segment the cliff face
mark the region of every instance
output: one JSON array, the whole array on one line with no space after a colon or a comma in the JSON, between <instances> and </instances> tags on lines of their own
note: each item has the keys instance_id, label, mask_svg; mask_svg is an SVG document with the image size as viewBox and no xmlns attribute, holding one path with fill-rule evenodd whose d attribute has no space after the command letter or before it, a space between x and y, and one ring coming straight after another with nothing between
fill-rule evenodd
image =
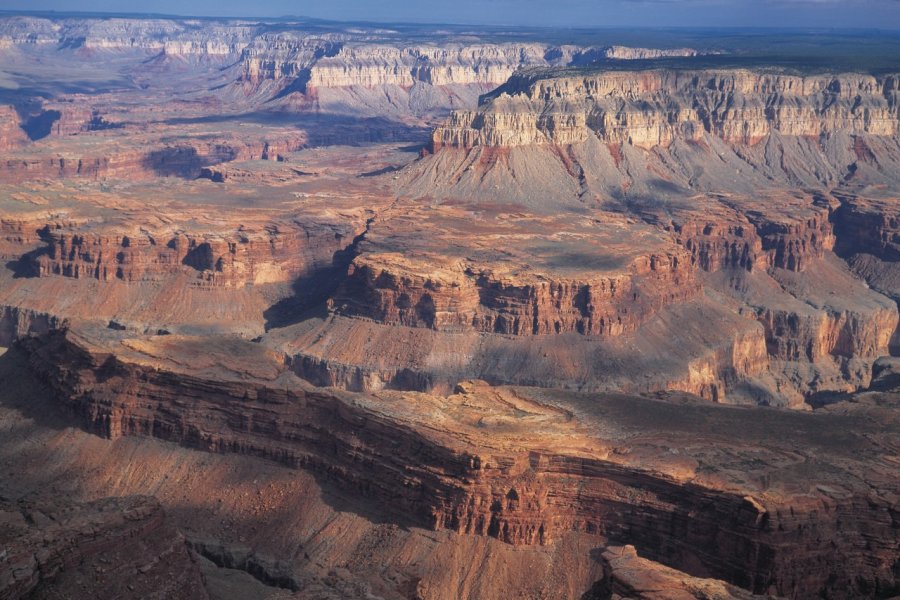
<instances>
[{"instance_id":1,"label":"cliff face","mask_svg":"<svg viewBox=\"0 0 900 600\"><path fill-rule=\"evenodd\" d=\"M489 270L478 272L470 267L453 272L442 272L426 275L408 271L394 261L385 264L382 257L359 257L351 267L346 283L332 302L340 313L370 318L383 323L455 331L473 331L514 335L534 335L575 332L591 335L617 335L634 330L646 319L667 304L686 301L697 293L699 287L685 261L686 255L658 255L653 254L636 261L624 274L587 280L518 280L499 276Z\"/></svg>"},{"instance_id":2,"label":"cliff face","mask_svg":"<svg viewBox=\"0 0 900 600\"><path fill-rule=\"evenodd\" d=\"M891 196L873 199L848 196L842 198L841 208L834 214L835 228L839 236L836 251L846 259L855 273L866 280L871 287L900 303L900 214L897 200ZM892 355L900 354L900 326L891 337L890 348Z\"/></svg>"},{"instance_id":3,"label":"cliff face","mask_svg":"<svg viewBox=\"0 0 900 600\"><path fill-rule=\"evenodd\" d=\"M621 406L606 399L605 422L629 429L636 401L650 420L661 419L694 441L688 458L668 461L648 438L635 437L624 444L597 436L597 425L581 407L599 399L570 397L565 402L568 412L547 395L467 385L445 400L425 395L383 394L375 397L312 389L294 379L258 345L223 339L159 338L108 343L64 333L25 342L32 369L54 388L58 401L76 413L85 427L104 436L149 435L216 452L239 452L313 470L376 502L384 502L430 526L495 537L512 544L553 544L565 531L576 530L629 541L643 551L674 566L710 574L757 591L771 591L806 598L823 591L840 595L895 586L890 564L899 542L888 514L896 509L886 495L860 496L852 479L836 475L846 469L883 490L890 488L889 470L875 452L882 452L854 437L855 450L830 456L841 468L810 471L835 475L800 475L791 466L776 466L786 455L757 453L754 469L769 473L768 490L757 489L742 466L733 477L729 459L710 448L691 423L706 422L696 411L704 411L729 434L735 447L774 426L772 444L785 426L808 443L798 461L825 459L807 433L826 425L820 416L785 413L754 427L732 409L628 399ZM847 405L843 408L872 425L889 445L895 415L886 408ZM197 343L207 351L188 374L172 352L190 352ZM716 477L693 475L700 455L715 466ZM836 431L845 426L839 415L827 427ZM441 418L440 429L427 425L434 418ZM836 541L834 545L819 544L822 538Z\"/></svg>"},{"instance_id":4,"label":"cliff face","mask_svg":"<svg viewBox=\"0 0 900 600\"><path fill-rule=\"evenodd\" d=\"M150 148L132 145L114 137L108 139L106 144L97 143L95 147L76 153L62 146L58 152L23 153L20 158L8 158L0 163L0 183L19 183L38 179L99 178L114 178L130 180L145 180L161 176L174 176L193 179L200 175L203 167L230 161L257 160L277 160L281 154L297 150L304 146L307 139L303 131L262 139L188 139L179 144L149 142Z\"/></svg>"},{"instance_id":5,"label":"cliff face","mask_svg":"<svg viewBox=\"0 0 900 600\"><path fill-rule=\"evenodd\" d=\"M675 208L648 203L631 207L644 220L673 234L675 241L691 253L691 263L708 272L737 268L750 272L782 269L794 272L804 271L834 248L836 239L831 220L837 201L818 194L761 192L757 197L745 198L714 194L710 197L696 197Z\"/></svg>"},{"instance_id":6,"label":"cliff face","mask_svg":"<svg viewBox=\"0 0 900 600\"><path fill-rule=\"evenodd\" d=\"M15 148L27 142L27 137L25 133L21 128L21 120L15 108L11 106L0 106L0 150L7 150Z\"/></svg>"},{"instance_id":7,"label":"cliff face","mask_svg":"<svg viewBox=\"0 0 900 600\"><path fill-rule=\"evenodd\" d=\"M703 53L694 49L653 49L616 46L606 47L555 46L539 43L484 43L462 44L450 42L441 45L394 42L368 43L356 41L349 35L321 35L302 37L290 34L263 35L242 52L243 79L257 84L263 80L296 79L304 92L323 88L396 86L408 88L418 83L434 86L463 85L481 85L495 87L505 82L520 68L539 66L585 64L601 59L647 59L676 56L693 56Z\"/></svg>"},{"instance_id":8,"label":"cliff face","mask_svg":"<svg viewBox=\"0 0 900 600\"><path fill-rule=\"evenodd\" d=\"M882 260L890 262L900 262L900 208L896 199L892 198L875 199L859 198L850 196L842 198L841 206L835 217L835 225L840 236L838 251L845 255L861 253L870 254Z\"/></svg>"},{"instance_id":9,"label":"cliff face","mask_svg":"<svg viewBox=\"0 0 900 600\"><path fill-rule=\"evenodd\" d=\"M379 39L373 35L360 37L317 33L308 37L287 33L261 35L242 52L239 87L270 97L288 106L323 110L344 114L396 115L404 119L443 117L449 109L475 105L479 96L502 84L521 68L589 64L600 60L621 60L693 55L700 51L688 49L665 50L641 48L557 46L542 43L480 42L461 44L452 38L440 43L416 43L405 40Z\"/></svg>"},{"instance_id":10,"label":"cliff face","mask_svg":"<svg viewBox=\"0 0 900 600\"><path fill-rule=\"evenodd\" d=\"M775 132L789 136L817 137L831 131L843 131L850 135L894 136L898 130L898 78L855 75L808 77L763 74L749 71L666 71L612 72L575 76L538 70L515 75L487 97L478 111L455 112L433 135L432 146L507 146L578 143L593 134L606 144L627 144L645 148L669 145L677 139L697 142L704 132L729 142L752 145Z\"/></svg>"},{"instance_id":11,"label":"cliff face","mask_svg":"<svg viewBox=\"0 0 900 600\"><path fill-rule=\"evenodd\" d=\"M135 19L121 18L51 19L35 17L6 17L0 21L0 42L8 47L54 45L70 50L101 51L135 51L183 56L207 56L212 57L239 54L257 30L256 26L239 22L207 22L185 19Z\"/></svg>"},{"instance_id":12,"label":"cliff face","mask_svg":"<svg viewBox=\"0 0 900 600\"><path fill-rule=\"evenodd\" d=\"M688 254L648 227L626 222L618 217L590 219L565 215L487 215L475 226L465 211L451 206L426 208L396 204L388 214L373 223L358 245L345 281L329 302L336 314L368 318L380 323L454 332L478 332L520 336L572 333L608 336L631 332L664 307L688 301L700 291ZM626 232L641 243L639 247L629 246Z\"/></svg>"},{"instance_id":13,"label":"cliff face","mask_svg":"<svg viewBox=\"0 0 900 600\"><path fill-rule=\"evenodd\" d=\"M350 229L335 229L323 224L301 224L287 222L270 224L258 230L243 227L229 235L200 235L187 232L163 232L156 234L145 231L130 233L93 233L88 227L84 233L67 229L48 229L45 235L48 245L47 252L36 257L33 268L38 276L59 275L76 278L90 278L102 281L119 280L130 282L157 280L192 269L199 281L209 285L239 287L249 284L288 282L331 265L333 255L349 244L355 233Z\"/></svg>"},{"instance_id":14,"label":"cliff face","mask_svg":"<svg viewBox=\"0 0 900 600\"><path fill-rule=\"evenodd\" d=\"M480 84L494 86L506 81L513 72L523 65L544 63L545 48L539 44L521 45L432 46L417 46L394 48L387 46L345 46L334 56L321 59L310 70L309 86L313 88L358 86L371 87L386 85L409 87L419 82L435 86Z\"/></svg>"},{"instance_id":15,"label":"cliff face","mask_svg":"<svg viewBox=\"0 0 900 600\"><path fill-rule=\"evenodd\" d=\"M110 498L81 505L57 497L16 501L4 500L0 505L0 537L4 544L4 559L0 568L0 594L4 599L99 598L149 598L204 599L208 597L202 576L181 535L168 519L157 501L150 497Z\"/></svg>"}]
</instances>

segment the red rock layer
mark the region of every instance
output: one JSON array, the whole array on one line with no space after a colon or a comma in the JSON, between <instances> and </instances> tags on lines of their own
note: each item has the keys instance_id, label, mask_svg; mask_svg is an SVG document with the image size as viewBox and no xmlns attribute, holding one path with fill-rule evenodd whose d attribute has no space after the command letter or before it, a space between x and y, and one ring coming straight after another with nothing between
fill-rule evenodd
<instances>
[{"instance_id":1,"label":"red rock layer","mask_svg":"<svg viewBox=\"0 0 900 600\"><path fill-rule=\"evenodd\" d=\"M650 222L674 233L677 241L691 253L691 262L705 271L713 272L726 268L740 268L750 271L757 269L779 268L797 272L804 271L811 262L822 257L835 246L835 237L830 220L832 204L823 197L795 197L783 196L731 200L715 197L697 199L697 210L684 211L673 219L650 210L642 212L642 216ZM792 214L791 208L796 208L796 214Z\"/></svg>"},{"instance_id":2,"label":"red rock layer","mask_svg":"<svg viewBox=\"0 0 900 600\"><path fill-rule=\"evenodd\" d=\"M603 551L601 558L604 565L604 577L593 586L590 592L590 599L627 598L633 600L705 600L711 598L722 600L755 600L772 599L772 596L756 596L747 591L718 580L696 578L640 557L633 546L611 547Z\"/></svg>"},{"instance_id":3,"label":"red rock layer","mask_svg":"<svg viewBox=\"0 0 900 600\"><path fill-rule=\"evenodd\" d=\"M85 427L103 436L149 435L216 452L238 452L307 468L433 527L495 537L512 544L548 544L570 529L629 541L653 558L694 573L710 574L749 589L810 597L820 592L838 595L889 591L898 583L891 569L900 545L890 488L868 496L821 486L822 494L779 495L766 493L762 501L736 490L725 490L610 461L590 453L542 449L541 442L522 437L514 446L496 446L470 432L457 439L449 419L439 428L414 426L402 416L404 402L399 395L385 400L308 387L260 357L265 353L255 344L228 342L227 357L240 364L241 373L223 373L217 358L191 375L161 367L157 361L133 362L81 341L69 332L23 342L32 370L55 389L58 401L79 415ZM477 405L481 400L477 389L449 399L446 409ZM821 479L796 481L799 491ZM205 342L181 340L182 347ZM415 412L433 410L426 402ZM421 404L427 396L408 399Z\"/></svg>"},{"instance_id":4,"label":"red rock layer","mask_svg":"<svg viewBox=\"0 0 900 600\"><path fill-rule=\"evenodd\" d=\"M61 155L39 156L25 154L17 158L9 158L0 163L0 183L17 183L37 179L58 179L78 177L90 178L115 177L131 180L167 176L194 178L199 176L204 166L235 160L276 160L281 154L300 149L306 142L305 134L299 132L279 139L263 140L235 140L218 142L190 139L176 145L160 145L154 148L152 141L150 150L139 147L122 147L111 144L106 154L92 153L74 157Z\"/></svg>"},{"instance_id":5,"label":"red rock layer","mask_svg":"<svg viewBox=\"0 0 900 600\"><path fill-rule=\"evenodd\" d=\"M0 106L0 150L7 150L15 148L27 142L27 136L20 126L21 124L19 116L15 109L11 106Z\"/></svg>"},{"instance_id":6,"label":"red rock layer","mask_svg":"<svg viewBox=\"0 0 900 600\"><path fill-rule=\"evenodd\" d=\"M356 234L349 223L344 229L321 224L273 223L257 230L241 228L230 234L193 234L182 232L163 234L158 237L145 232L134 234L94 234L88 228L83 234L68 228L47 231L48 252L36 258L35 270L39 276L59 275L76 278L91 278L101 280L145 281L154 280L190 269L196 272L199 279L211 285L238 286L248 284L292 281L319 268L330 266L334 253L344 249Z\"/></svg>"},{"instance_id":7,"label":"red rock layer","mask_svg":"<svg viewBox=\"0 0 900 600\"><path fill-rule=\"evenodd\" d=\"M900 202L896 199L868 199L848 196L841 198L841 206L835 213L835 225L838 236L838 251L843 255L862 253L871 254L883 260L895 262L900 261Z\"/></svg>"},{"instance_id":8,"label":"red rock layer","mask_svg":"<svg viewBox=\"0 0 900 600\"><path fill-rule=\"evenodd\" d=\"M365 256L358 258L351 267L348 279L331 304L342 314L365 317L384 323L443 330L474 331L521 336L573 332L598 335L617 335L634 330L664 306L685 301L696 295L700 288L685 254L676 251L666 254L655 254L638 258L626 273L597 277L591 280L535 278L531 280L507 279L486 269L479 272L469 269L448 278L406 271L397 272L389 265L370 263Z\"/></svg>"},{"instance_id":9,"label":"red rock layer","mask_svg":"<svg viewBox=\"0 0 900 600\"><path fill-rule=\"evenodd\" d=\"M1 218L0 223L0 258L10 260L17 260L25 253L39 246L43 243L39 232L48 225L45 219L19 218Z\"/></svg>"},{"instance_id":10,"label":"red rock layer","mask_svg":"<svg viewBox=\"0 0 900 600\"><path fill-rule=\"evenodd\" d=\"M175 600L202 600L208 598L201 573L189 553L183 537L166 518L158 502L150 497L132 497L106 499L83 505L70 503L60 498L14 502L6 500L0 502L0 535L4 548L0 569L0 596L6 600L25 598L43 600L66 597L73 600L108 599L171 598Z\"/></svg>"}]
</instances>

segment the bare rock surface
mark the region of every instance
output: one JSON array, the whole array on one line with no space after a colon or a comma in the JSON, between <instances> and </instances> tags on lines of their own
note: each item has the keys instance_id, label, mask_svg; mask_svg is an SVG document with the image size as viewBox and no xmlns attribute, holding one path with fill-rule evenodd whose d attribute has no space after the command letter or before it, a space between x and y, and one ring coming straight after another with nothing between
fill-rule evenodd
<instances>
[{"instance_id":1,"label":"bare rock surface","mask_svg":"<svg viewBox=\"0 0 900 600\"><path fill-rule=\"evenodd\" d=\"M719 581L689 577L681 573L639 557L633 546L611 547L603 552L602 559L607 564L604 579L599 582L592 591L595 598L632 598L638 600L685 600L715 598L726 600L746 600L768 598L773 596L758 596Z\"/></svg>"},{"instance_id":2,"label":"bare rock surface","mask_svg":"<svg viewBox=\"0 0 900 600\"><path fill-rule=\"evenodd\" d=\"M421 526L495 537L512 545L553 544L572 531L630 540L649 555L691 572L707 573L753 590L798 595L829 589L889 589L895 585L890 565L898 544L890 523L895 465L890 453L896 444L896 396L884 392L830 407L825 415L771 409L748 421L752 409L714 406L678 394L662 400L616 395L581 395L545 390L462 385L449 398L398 392L363 395L309 387L282 367L275 356L255 344L224 339L130 339L108 334L81 335L70 332L42 344L37 338L24 345L30 366L85 428L112 439L132 435L153 436L212 451L257 456L320 473L374 501L396 508ZM814 540L838 529L845 531L838 546L822 546ZM871 486L888 494L863 500L859 493ZM191 346L202 343L206 357L201 361ZM838 555L848 575L835 577Z\"/></svg>"},{"instance_id":3,"label":"bare rock surface","mask_svg":"<svg viewBox=\"0 0 900 600\"><path fill-rule=\"evenodd\" d=\"M159 503L153 497L127 496L119 498L108 498L87 503L75 503L59 498L22 499L15 501L4 499L0 505L0 539L3 545L3 557L0 569L0 592L3 598L15 599L92 598L102 599L127 598L163 598L208 599L202 576L182 536L165 515Z\"/></svg>"}]
</instances>

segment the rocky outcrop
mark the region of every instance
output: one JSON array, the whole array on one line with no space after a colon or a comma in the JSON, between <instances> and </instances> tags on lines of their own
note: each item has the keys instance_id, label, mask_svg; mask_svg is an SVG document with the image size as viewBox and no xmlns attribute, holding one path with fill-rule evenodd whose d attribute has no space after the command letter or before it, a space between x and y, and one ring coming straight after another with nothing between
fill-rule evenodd
<instances>
[{"instance_id":1,"label":"rocky outcrop","mask_svg":"<svg viewBox=\"0 0 900 600\"><path fill-rule=\"evenodd\" d=\"M464 384L450 398L392 393L369 396L305 387L260 346L227 338L90 339L70 332L21 342L35 373L54 388L58 401L76 414L85 428L104 436L149 435L216 452L239 452L309 469L433 527L496 537L511 544L552 544L565 530L579 530L634 544L646 556L693 573L702 572L755 591L809 598L819 595L887 594L898 586L893 566L900 543L890 515L897 511L892 463L882 457L885 445L896 444L896 396L885 396L875 403L845 404L825 416L773 411L755 415L755 421L738 409L682 401L670 404L646 400L571 396L561 405L550 395ZM852 438L852 447L823 452L831 433L846 432L847 419L870 428L881 441L871 444L862 432ZM602 425L579 407L602 402ZM662 452L659 442L683 448L685 456ZM189 374L176 352L194 357ZM723 455L718 435L729 437L730 449ZM664 422L665 442L652 432L658 427ZM761 434L767 437L766 450L758 446ZM789 430L797 444L780 437ZM828 460L832 466L803 467Z\"/></svg>"},{"instance_id":2,"label":"rocky outcrop","mask_svg":"<svg viewBox=\"0 0 900 600\"><path fill-rule=\"evenodd\" d=\"M10 600L25 598L40 600L64 597L74 599L134 599L143 598L204 599L208 597L200 571L188 551L184 538L168 520L158 502L151 497L112 498L81 504L58 498L47 498L0 502L0 540L3 544L0 566L0 597Z\"/></svg>"},{"instance_id":3,"label":"rocky outcrop","mask_svg":"<svg viewBox=\"0 0 900 600\"><path fill-rule=\"evenodd\" d=\"M41 234L47 226L47 219L37 216L31 217L12 216L0 219L0 258L8 260L18 259L24 254L40 246L44 240Z\"/></svg>"},{"instance_id":4,"label":"rocky outcrop","mask_svg":"<svg viewBox=\"0 0 900 600\"><path fill-rule=\"evenodd\" d=\"M650 204L631 208L646 221L672 233L678 243L691 253L691 262L704 271L713 272L728 268L740 268L749 272L777 268L800 273L835 247L835 237L830 220L834 205L823 196L815 194L779 194L763 193L756 197L748 198L713 194L692 197L689 205L675 210Z\"/></svg>"},{"instance_id":5,"label":"rocky outcrop","mask_svg":"<svg viewBox=\"0 0 900 600\"><path fill-rule=\"evenodd\" d=\"M614 598L627 598L637 600L705 600L711 598L723 600L759 600L774 598L770 596L759 596L721 581L694 577L640 557L633 546L606 548L601 555L604 566L604 578L597 582L582 600L610 600Z\"/></svg>"},{"instance_id":6,"label":"rocky outcrop","mask_svg":"<svg viewBox=\"0 0 900 600\"><path fill-rule=\"evenodd\" d=\"M499 214L483 219L474 234L468 213L452 206L424 208L416 205L402 208L398 203L389 214L374 221L359 245L345 281L332 297L329 305L336 314L371 319L381 323L453 332L478 332L520 336L572 333L613 336L633 331L663 307L688 301L700 292L688 254L661 234L640 223L630 223L617 217L590 219L562 214L544 217L524 214L509 218ZM626 231L643 241L640 247L626 246Z\"/></svg>"},{"instance_id":7,"label":"rocky outcrop","mask_svg":"<svg viewBox=\"0 0 900 600\"><path fill-rule=\"evenodd\" d=\"M52 314L27 308L6 305L0 307L0 347L8 347L16 340L23 336L46 333L64 326L65 319Z\"/></svg>"},{"instance_id":8,"label":"rocky outcrop","mask_svg":"<svg viewBox=\"0 0 900 600\"><path fill-rule=\"evenodd\" d=\"M816 361L827 356L874 358L887 353L890 340L897 326L898 318L896 308L888 299L859 288L857 294L858 303L854 306L841 305L842 298L824 302L822 306L818 297L811 298L808 307L799 306L786 310L777 306L758 309L757 318L765 325L769 353L773 358L790 361Z\"/></svg>"}]
</instances>

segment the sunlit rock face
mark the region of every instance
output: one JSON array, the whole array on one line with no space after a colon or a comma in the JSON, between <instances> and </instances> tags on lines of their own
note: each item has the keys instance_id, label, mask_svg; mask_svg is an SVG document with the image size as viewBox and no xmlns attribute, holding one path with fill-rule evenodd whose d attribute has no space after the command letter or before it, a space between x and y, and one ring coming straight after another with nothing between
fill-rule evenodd
<instances>
[{"instance_id":1,"label":"sunlit rock face","mask_svg":"<svg viewBox=\"0 0 900 600\"><path fill-rule=\"evenodd\" d=\"M819 138L836 131L851 135L895 136L898 129L897 78L851 75L807 77L765 74L749 71L653 71L604 73L584 76L539 71L515 76L483 100L481 110L454 113L445 125L434 130L433 146L515 146L535 144L568 144L581 142L591 133L607 144L627 144L648 149L672 144L675 139L698 142L706 132L730 143L755 145L771 134Z\"/></svg>"}]
</instances>

